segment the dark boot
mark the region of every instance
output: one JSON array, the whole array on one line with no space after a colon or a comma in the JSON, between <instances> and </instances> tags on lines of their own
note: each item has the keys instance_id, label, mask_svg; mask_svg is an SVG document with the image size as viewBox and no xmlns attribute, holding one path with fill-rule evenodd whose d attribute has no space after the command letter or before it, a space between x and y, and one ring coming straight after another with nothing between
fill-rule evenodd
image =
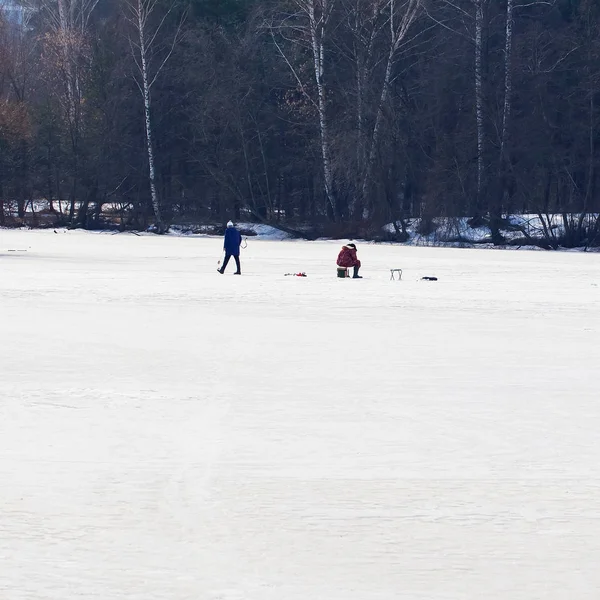
<instances>
[{"instance_id":1,"label":"dark boot","mask_svg":"<svg viewBox=\"0 0 600 600\"><path fill-rule=\"evenodd\" d=\"M358 275L359 269L361 267L356 266L354 267L353 278L362 278L362 276Z\"/></svg>"},{"instance_id":2,"label":"dark boot","mask_svg":"<svg viewBox=\"0 0 600 600\"><path fill-rule=\"evenodd\" d=\"M237 275L241 275L241 268L239 256L234 256L235 262L236 262L237 270L234 274Z\"/></svg>"}]
</instances>

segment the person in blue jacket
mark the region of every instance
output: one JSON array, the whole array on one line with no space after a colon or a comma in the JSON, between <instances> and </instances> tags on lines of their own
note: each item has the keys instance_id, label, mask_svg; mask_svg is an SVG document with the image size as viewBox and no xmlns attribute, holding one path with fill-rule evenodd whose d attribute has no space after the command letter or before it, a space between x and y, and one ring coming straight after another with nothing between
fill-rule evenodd
<instances>
[{"instance_id":1,"label":"person in blue jacket","mask_svg":"<svg viewBox=\"0 0 600 600\"><path fill-rule=\"evenodd\" d=\"M225 232L224 241L225 258L222 267L217 271L221 274L224 274L225 270L230 259L233 256L235 260L237 268L236 272L233 274L241 275L240 257L240 246L242 241L242 237L239 231L234 226L230 220L227 224L227 228Z\"/></svg>"}]
</instances>

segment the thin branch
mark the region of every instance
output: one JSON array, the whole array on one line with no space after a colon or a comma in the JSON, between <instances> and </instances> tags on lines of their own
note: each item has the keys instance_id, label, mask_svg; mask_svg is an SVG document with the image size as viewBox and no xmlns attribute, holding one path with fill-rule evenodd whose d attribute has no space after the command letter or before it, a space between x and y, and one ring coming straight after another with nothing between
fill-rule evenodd
<instances>
[{"instance_id":1,"label":"thin branch","mask_svg":"<svg viewBox=\"0 0 600 600\"><path fill-rule=\"evenodd\" d=\"M161 64L156 71L154 76L150 82L148 87L151 88L154 84L162 70L165 65L170 58L174 50L176 45L180 39L181 30L186 17L186 13L184 13L181 18L176 31L173 37L172 43L170 48L167 54Z\"/></svg>"},{"instance_id":2,"label":"thin branch","mask_svg":"<svg viewBox=\"0 0 600 600\"><path fill-rule=\"evenodd\" d=\"M151 36L147 43L147 47L149 48L153 47L154 42L164 23L167 18L171 13L173 9L173 5L171 5L165 13L159 23L154 32ZM150 13L146 13L146 17L147 15Z\"/></svg>"},{"instance_id":3,"label":"thin branch","mask_svg":"<svg viewBox=\"0 0 600 600\"><path fill-rule=\"evenodd\" d=\"M135 51L134 48L140 49L139 45L133 43L131 39L128 40L130 45L132 57L134 61L140 72L141 74L142 72L142 66L138 60L138 52ZM136 82L137 84L137 79Z\"/></svg>"},{"instance_id":4,"label":"thin branch","mask_svg":"<svg viewBox=\"0 0 600 600\"><path fill-rule=\"evenodd\" d=\"M293 75L296 80L301 91L314 107L318 109L318 106L311 96L307 93L305 87L293 66L291 64L287 57L276 40L272 31L271 36L276 47L278 51L290 69Z\"/></svg>"},{"instance_id":5,"label":"thin branch","mask_svg":"<svg viewBox=\"0 0 600 600\"><path fill-rule=\"evenodd\" d=\"M427 7L423 7L423 9L428 18L438 25L447 30L461 37L470 41L473 41L473 37L465 34L448 26L443 22L437 19L428 11Z\"/></svg>"},{"instance_id":6,"label":"thin branch","mask_svg":"<svg viewBox=\"0 0 600 600\"><path fill-rule=\"evenodd\" d=\"M537 2L533 2L525 4L517 4L512 8L523 8L540 5L550 6L554 6L556 2L552 1L548 2L544 1L539 1Z\"/></svg>"}]
</instances>

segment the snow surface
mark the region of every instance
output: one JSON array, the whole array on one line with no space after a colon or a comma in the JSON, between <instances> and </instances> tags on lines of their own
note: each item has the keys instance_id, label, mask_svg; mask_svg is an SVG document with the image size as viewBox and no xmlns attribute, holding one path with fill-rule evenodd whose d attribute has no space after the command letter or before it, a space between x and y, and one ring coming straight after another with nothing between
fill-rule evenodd
<instances>
[{"instance_id":1,"label":"snow surface","mask_svg":"<svg viewBox=\"0 0 600 600\"><path fill-rule=\"evenodd\" d=\"M600 593L600 399L599 387L600 256L588 254L470 250L358 244L366 279L355 281L335 278L336 242L278 242L249 239L241 277L216 274L221 239L3 230L0 236L0 599L166 600L567 600L597 600ZM404 268L403 281L388 281L391 267ZM286 272L307 271L308 278L284 277ZM438 282L420 281L425 274L440 277Z\"/></svg>"}]
</instances>

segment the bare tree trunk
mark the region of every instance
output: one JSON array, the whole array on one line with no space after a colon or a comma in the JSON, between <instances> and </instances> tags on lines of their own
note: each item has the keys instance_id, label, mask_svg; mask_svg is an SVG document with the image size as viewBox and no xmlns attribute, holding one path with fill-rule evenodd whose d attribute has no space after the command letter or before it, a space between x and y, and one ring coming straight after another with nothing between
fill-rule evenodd
<instances>
[{"instance_id":1,"label":"bare tree trunk","mask_svg":"<svg viewBox=\"0 0 600 600\"><path fill-rule=\"evenodd\" d=\"M357 105L356 109L357 125L357 138L358 142L357 147L357 164L360 168L362 165L362 158L364 153L363 149L364 129L364 89L366 76L365 71L365 60L360 57L357 57L357 67L356 71L357 89Z\"/></svg>"},{"instance_id":2,"label":"bare tree trunk","mask_svg":"<svg viewBox=\"0 0 600 600\"><path fill-rule=\"evenodd\" d=\"M331 8L328 0L321 0L321 11L317 17L315 8L316 0L306 0L305 5L309 20L314 69L314 74L318 98L317 106L319 117L320 135L325 194L330 205L334 219L337 220L338 214L338 209L334 191L329 132L329 125L327 115L327 95L324 81L325 59L325 42L326 28Z\"/></svg>"},{"instance_id":3,"label":"bare tree trunk","mask_svg":"<svg viewBox=\"0 0 600 600\"><path fill-rule=\"evenodd\" d=\"M77 122L77 110L76 89L79 89L79 79L76 64L77 57L74 56L74 37L76 26L74 21L75 13L75 0L71 1L67 8L67 0L58 0L57 4L59 21L59 30L61 34L61 47L63 52L64 64L64 72L66 92L66 99L68 119L71 126L74 127Z\"/></svg>"},{"instance_id":4,"label":"bare tree trunk","mask_svg":"<svg viewBox=\"0 0 600 600\"><path fill-rule=\"evenodd\" d=\"M3 186L1 180L0 183L0 226L4 226L5 224L5 203Z\"/></svg>"},{"instance_id":5,"label":"bare tree trunk","mask_svg":"<svg viewBox=\"0 0 600 600\"><path fill-rule=\"evenodd\" d=\"M354 11L354 19L348 19L352 24L353 47L356 72L356 91L357 95L356 106L357 139L356 150L355 196L351 202L350 213L360 213L364 204L363 183L365 176L365 166L367 157L366 142L366 111L365 95L368 85L368 71L373 62L373 48L376 40L378 28L378 20L383 6L381 0L374 0L368 14L364 14L370 7L369 2L364 10L361 0L355 0L352 10Z\"/></svg>"},{"instance_id":6,"label":"bare tree trunk","mask_svg":"<svg viewBox=\"0 0 600 600\"><path fill-rule=\"evenodd\" d=\"M357 105L356 109L357 127L356 162L356 178L355 193L358 194L358 191L361 187L361 180L363 176L365 151L364 150L364 91L365 77L363 60L357 56L357 70L356 74L357 84Z\"/></svg>"},{"instance_id":7,"label":"bare tree trunk","mask_svg":"<svg viewBox=\"0 0 600 600\"><path fill-rule=\"evenodd\" d=\"M146 51L145 28L144 8L141 0L137 0L139 42L140 46L140 60L142 83L142 90L144 105L144 115L146 138L146 147L149 169L149 181L152 206L156 222L157 233L161 234L165 232L165 226L163 222L156 186L155 166L152 136L151 105L150 89Z\"/></svg>"},{"instance_id":8,"label":"bare tree trunk","mask_svg":"<svg viewBox=\"0 0 600 600\"><path fill-rule=\"evenodd\" d=\"M481 216L482 206L482 196L484 181L484 157L485 145L484 118L483 114L484 108L483 85L483 52L484 0L475 0L475 88L476 110L477 140L477 191L476 208L477 216Z\"/></svg>"},{"instance_id":9,"label":"bare tree trunk","mask_svg":"<svg viewBox=\"0 0 600 600\"><path fill-rule=\"evenodd\" d=\"M514 0L507 0L505 32L505 48L504 67L505 71L504 84L504 96L498 170L497 187L490 209L490 227L493 243L504 243L499 229L508 172L508 166L510 161L509 152L509 132L512 103L512 51L514 16L513 12Z\"/></svg>"},{"instance_id":10,"label":"bare tree trunk","mask_svg":"<svg viewBox=\"0 0 600 600\"><path fill-rule=\"evenodd\" d=\"M155 0L133 0L127 4L129 11L129 21L132 25L136 34L135 41L130 38L130 43L133 57L137 67L141 81L136 79L143 101L146 139L146 150L149 169L148 173L152 207L155 219L156 232L162 234L166 232L167 228L162 217L160 202L156 183L155 152L153 142L153 134L151 106L151 90L163 68L171 56L179 38L185 15L182 16L169 48L162 53L162 57L158 56L157 37L168 15L173 11L175 4L171 3L162 19L152 30L148 22L150 17L157 4ZM151 62L153 57L158 60L162 59L158 67L152 68Z\"/></svg>"},{"instance_id":11,"label":"bare tree trunk","mask_svg":"<svg viewBox=\"0 0 600 600\"><path fill-rule=\"evenodd\" d=\"M369 149L361 191L361 198L365 204L371 181L384 116L384 110L389 94L393 69L397 55L403 43L406 39L409 29L421 12L421 0L409 0L402 6L403 10L401 15L396 15L396 0L390 0L389 4L390 12L389 22L390 26L390 42L383 84L381 90L375 121L368 145Z\"/></svg>"},{"instance_id":12,"label":"bare tree trunk","mask_svg":"<svg viewBox=\"0 0 600 600\"><path fill-rule=\"evenodd\" d=\"M332 166L330 128L327 110L327 87L325 81L325 42L329 18L336 0L295 0L295 4L299 10L296 14L286 16L280 25L276 26L270 25L271 34L276 47L292 73L304 95L315 108L318 114L321 158L323 178L323 186L328 206L334 219L338 220L338 208L334 187L334 175ZM296 32L302 32L303 42L308 42L312 54L313 64L313 75L317 93L316 99L309 93L304 82L277 41L274 30L288 28ZM293 21L297 20L300 15L307 20L307 24L289 25Z\"/></svg>"},{"instance_id":13,"label":"bare tree trunk","mask_svg":"<svg viewBox=\"0 0 600 600\"><path fill-rule=\"evenodd\" d=\"M97 179L96 179L84 198L80 202L78 213L77 220L80 226L84 228L87 228L89 224L88 215L90 202L95 202L97 194L98 183Z\"/></svg>"},{"instance_id":14,"label":"bare tree trunk","mask_svg":"<svg viewBox=\"0 0 600 600\"><path fill-rule=\"evenodd\" d=\"M512 53L513 31L514 20L513 11L514 0L507 0L506 13L505 44L505 73L503 113L500 154L502 158L506 155L509 138L509 123L512 105Z\"/></svg>"},{"instance_id":15,"label":"bare tree trunk","mask_svg":"<svg viewBox=\"0 0 600 600\"><path fill-rule=\"evenodd\" d=\"M361 192L362 201L366 204L367 199L367 195L369 188L378 145L381 126L383 119L383 110L387 99L392 71L394 51L392 45L389 51L384 80L375 121L369 145L369 149L365 171Z\"/></svg>"},{"instance_id":16,"label":"bare tree trunk","mask_svg":"<svg viewBox=\"0 0 600 600\"><path fill-rule=\"evenodd\" d=\"M254 119L256 127L257 134L261 156L265 180L269 215L268 214L268 218L272 218L273 214L273 203L270 184L270 180L265 152L262 140L262 136L260 130L260 126L258 122Z\"/></svg>"},{"instance_id":17,"label":"bare tree trunk","mask_svg":"<svg viewBox=\"0 0 600 600\"><path fill-rule=\"evenodd\" d=\"M254 193L254 187L252 179L252 174L249 161L244 130L244 126L239 106L238 104L236 107L236 114L240 136L241 141L242 153L244 158L244 162L248 192L251 199L251 203L254 211L258 210L257 209L256 199Z\"/></svg>"},{"instance_id":18,"label":"bare tree trunk","mask_svg":"<svg viewBox=\"0 0 600 600\"><path fill-rule=\"evenodd\" d=\"M589 66L588 66L589 88L589 100L588 109L589 113L588 126L588 145L589 153L588 176L586 191L579 216L577 228L577 234L580 241L583 239L583 224L589 209L589 204L593 194L595 173L594 167L595 157L595 106L594 97L596 92ZM593 65L591 54L588 50L588 65Z\"/></svg>"},{"instance_id":19,"label":"bare tree trunk","mask_svg":"<svg viewBox=\"0 0 600 600\"><path fill-rule=\"evenodd\" d=\"M73 224L75 220L75 205L77 201L80 166L79 152L81 133L81 114L82 104L81 73L88 19L97 4L98 0L57 0L57 13L53 17L63 64L60 70L64 88L64 100L66 119L68 124L73 160L73 167L71 191L69 214L69 220Z\"/></svg>"}]
</instances>

